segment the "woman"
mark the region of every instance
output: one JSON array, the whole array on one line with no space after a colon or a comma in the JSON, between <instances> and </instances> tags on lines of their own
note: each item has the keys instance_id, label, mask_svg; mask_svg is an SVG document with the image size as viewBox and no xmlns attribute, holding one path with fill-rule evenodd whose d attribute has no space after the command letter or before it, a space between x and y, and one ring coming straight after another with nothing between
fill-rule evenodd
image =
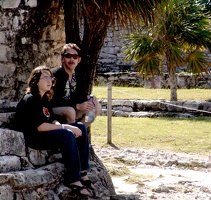
<instances>
[{"instance_id":1,"label":"woman","mask_svg":"<svg viewBox=\"0 0 211 200\"><path fill-rule=\"evenodd\" d=\"M51 89L52 86L55 81L49 68L43 66L39 66L32 71L28 81L28 87L25 94L18 104L15 119L15 124L16 130L23 132L25 138L26 146L39 150L49 150L57 148L60 148L63 158L66 170L64 178L64 184L72 189L73 192L82 195L90 195L90 193L86 188L95 189L94 188L87 176L87 170L89 170L89 144L85 125L81 123L61 124L57 121L49 105L49 101L52 97L53 93ZM87 188L85 186L83 185L87 185Z\"/></svg>"}]
</instances>

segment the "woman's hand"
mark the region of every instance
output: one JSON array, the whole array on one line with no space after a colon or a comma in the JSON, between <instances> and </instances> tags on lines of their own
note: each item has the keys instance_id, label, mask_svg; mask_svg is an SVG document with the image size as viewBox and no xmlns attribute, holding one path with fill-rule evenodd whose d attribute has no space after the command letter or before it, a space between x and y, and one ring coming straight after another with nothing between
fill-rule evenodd
<instances>
[{"instance_id":1,"label":"woman's hand","mask_svg":"<svg viewBox=\"0 0 211 200\"><path fill-rule=\"evenodd\" d=\"M77 139L79 137L82 136L82 132L78 127L67 124L64 124L64 128L66 129L70 129L74 134Z\"/></svg>"}]
</instances>

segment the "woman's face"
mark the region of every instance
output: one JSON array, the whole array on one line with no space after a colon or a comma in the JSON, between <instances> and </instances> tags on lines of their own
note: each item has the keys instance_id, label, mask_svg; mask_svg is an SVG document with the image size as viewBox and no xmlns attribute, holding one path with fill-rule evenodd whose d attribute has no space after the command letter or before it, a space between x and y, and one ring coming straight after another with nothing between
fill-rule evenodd
<instances>
[{"instance_id":1,"label":"woman's face","mask_svg":"<svg viewBox=\"0 0 211 200\"><path fill-rule=\"evenodd\" d=\"M47 70L41 70L41 74L40 79L37 84L38 86L39 92L42 97L45 93L46 92L50 90L52 86L53 78L51 75L51 73Z\"/></svg>"}]
</instances>

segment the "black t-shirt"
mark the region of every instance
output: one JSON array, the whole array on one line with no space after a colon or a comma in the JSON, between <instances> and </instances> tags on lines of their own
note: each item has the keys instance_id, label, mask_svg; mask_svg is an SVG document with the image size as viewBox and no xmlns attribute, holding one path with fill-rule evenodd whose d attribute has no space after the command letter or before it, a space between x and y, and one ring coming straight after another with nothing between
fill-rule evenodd
<instances>
[{"instance_id":1,"label":"black t-shirt","mask_svg":"<svg viewBox=\"0 0 211 200\"><path fill-rule=\"evenodd\" d=\"M28 94L24 95L24 96L20 101L17 106L14 121L14 127L15 129L24 133L25 137L30 137L31 134L38 132L37 127L38 127L43 123L45 122L50 123L54 120L54 116L52 111L50 107L49 108L49 103L46 97L44 96L41 100L39 96L32 95L31 93Z\"/></svg>"},{"instance_id":2,"label":"black t-shirt","mask_svg":"<svg viewBox=\"0 0 211 200\"><path fill-rule=\"evenodd\" d=\"M69 106L75 108L77 103L81 103L87 100L87 93L86 93L81 90L77 90L76 88L78 87L77 82L76 76L74 76L74 88L73 86L69 88L71 90L70 97L68 98L66 98L66 89L67 81L69 80L69 76L68 75L65 71L63 66L57 66L59 67L52 68L51 71L54 75L56 79L56 83L52 88L54 92L53 100L52 98L51 103L51 107L58 107Z\"/></svg>"}]
</instances>

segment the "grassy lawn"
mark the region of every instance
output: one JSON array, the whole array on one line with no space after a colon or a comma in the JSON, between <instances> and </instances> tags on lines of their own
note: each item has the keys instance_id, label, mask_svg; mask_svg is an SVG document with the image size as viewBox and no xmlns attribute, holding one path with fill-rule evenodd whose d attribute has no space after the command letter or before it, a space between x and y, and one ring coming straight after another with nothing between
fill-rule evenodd
<instances>
[{"instance_id":1,"label":"grassy lawn","mask_svg":"<svg viewBox=\"0 0 211 200\"><path fill-rule=\"evenodd\" d=\"M119 148L123 147L157 149L178 152L185 152L209 155L211 154L211 117L183 118L134 118L112 117L112 143ZM170 91L165 89L164 90L136 88L117 87L113 87L112 90L113 91L112 95L113 99L158 99L160 98L169 100ZM107 116L99 116L93 124L91 128L92 136L92 144L99 146L107 145ZM180 89L178 92L178 99L183 100L211 101L211 90L205 89ZM93 92L99 99L107 99L107 87L100 87L94 87Z\"/></svg>"},{"instance_id":2,"label":"grassy lawn","mask_svg":"<svg viewBox=\"0 0 211 200\"><path fill-rule=\"evenodd\" d=\"M211 118L207 117L189 118L134 118L116 117L112 117L112 142L115 146L119 147L143 148L154 149L159 149L177 152L186 152L204 154L211 154ZM92 135L92 144L99 146L106 145L107 141L107 116L100 116L96 118L96 121L92 125L91 129Z\"/></svg>"},{"instance_id":3,"label":"grassy lawn","mask_svg":"<svg viewBox=\"0 0 211 200\"><path fill-rule=\"evenodd\" d=\"M147 89L139 87L121 87L113 86L112 89L112 99L132 99L143 100L150 99L154 100L161 99L170 100L170 90L168 89ZM209 89L178 89L178 100L192 100L207 101L211 101L211 90ZM107 87L105 86L95 86L93 88L93 92L91 92L99 98L97 99L106 99L107 97Z\"/></svg>"}]
</instances>

